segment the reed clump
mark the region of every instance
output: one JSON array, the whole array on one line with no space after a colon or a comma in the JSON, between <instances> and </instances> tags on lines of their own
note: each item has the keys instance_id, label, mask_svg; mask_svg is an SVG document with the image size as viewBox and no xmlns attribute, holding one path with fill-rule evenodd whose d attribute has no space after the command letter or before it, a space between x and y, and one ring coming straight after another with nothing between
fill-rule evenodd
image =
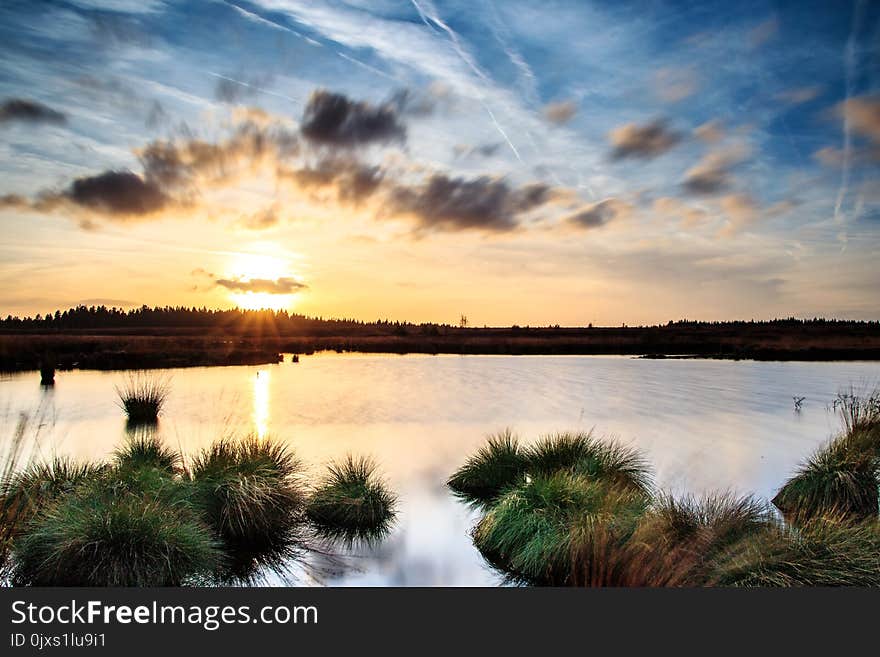
<instances>
[{"instance_id":1,"label":"reed clump","mask_svg":"<svg viewBox=\"0 0 880 657\"><path fill-rule=\"evenodd\" d=\"M141 373L129 376L121 386L117 386L116 390L120 405L125 412L130 426L156 423L170 393L170 385L169 380Z\"/></svg>"},{"instance_id":2,"label":"reed clump","mask_svg":"<svg viewBox=\"0 0 880 657\"><path fill-rule=\"evenodd\" d=\"M820 447L774 497L773 503L792 522L801 523L826 514L861 521L877 517L880 499L880 393L860 394L850 391L838 395L833 405L841 416L843 431L824 446Z\"/></svg>"},{"instance_id":3,"label":"reed clump","mask_svg":"<svg viewBox=\"0 0 880 657\"><path fill-rule=\"evenodd\" d=\"M248 579L261 567L281 568L286 560L294 558L302 539L300 530L303 523L303 510L308 494L302 478L303 466L287 447L273 440L260 440L253 436L240 440L223 439L197 455L190 467L195 500L216 536L221 540L230 556L228 564L230 578Z\"/></svg>"},{"instance_id":4,"label":"reed clump","mask_svg":"<svg viewBox=\"0 0 880 657\"><path fill-rule=\"evenodd\" d=\"M320 535L350 545L357 542L374 544L386 536L395 517L397 501L396 497L376 473L376 465L369 459L348 455L344 460L329 464L327 473L309 499L305 509L308 518Z\"/></svg>"},{"instance_id":5,"label":"reed clump","mask_svg":"<svg viewBox=\"0 0 880 657\"><path fill-rule=\"evenodd\" d=\"M394 517L393 494L374 476L374 467L366 461L350 458L344 467L333 466L352 488L335 499L329 493L327 480L315 487L306 483L303 466L290 449L275 440L252 437L219 440L186 463L178 452L167 447L155 433L140 431L130 436L107 463L81 464L61 458L6 473L0 489L0 511L4 520L14 518L16 530L4 538L8 580L17 585L120 586L175 586L191 584L253 583L269 568L281 572L314 547L307 540L320 531L332 536L348 537L354 522L360 535L376 539L388 529ZM323 509L324 515L313 525L306 508ZM352 512L352 501L360 502L359 512Z\"/></svg>"},{"instance_id":6,"label":"reed clump","mask_svg":"<svg viewBox=\"0 0 880 657\"><path fill-rule=\"evenodd\" d=\"M798 512L796 525L781 521L766 502L727 494L677 498L655 491L646 461L637 451L585 434L560 434L542 439L527 450L516 445L519 472L497 493L477 497L472 491L492 490L489 477L478 479L480 473L495 473L490 460L499 451L497 436L449 479L454 493L484 510L472 533L474 544L489 564L511 584L551 586L880 586L880 524L876 507L860 506L858 514L840 500L856 499L849 484L839 483L843 491L826 484L819 500L801 494L798 504L811 513ZM848 454L873 454L875 425L862 414L834 449ZM876 478L859 489L876 491ZM827 469L840 479L840 467ZM460 483L469 476L467 491ZM513 449L500 452L508 458Z\"/></svg>"},{"instance_id":7,"label":"reed clump","mask_svg":"<svg viewBox=\"0 0 880 657\"><path fill-rule=\"evenodd\" d=\"M522 447L517 437L508 429L488 438L487 442L450 477L447 484L456 496L472 505L483 508L491 507L506 492L521 486L531 478L561 472L567 472L643 494L649 493L651 486L651 469L640 453L615 441L599 440L590 433L564 433L546 436L529 448Z\"/></svg>"}]
</instances>

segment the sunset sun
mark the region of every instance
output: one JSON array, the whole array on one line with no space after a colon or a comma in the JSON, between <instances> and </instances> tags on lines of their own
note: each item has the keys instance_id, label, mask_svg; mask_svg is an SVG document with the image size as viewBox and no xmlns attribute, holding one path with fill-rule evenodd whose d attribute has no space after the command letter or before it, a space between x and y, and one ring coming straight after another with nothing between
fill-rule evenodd
<instances>
[{"instance_id":1,"label":"sunset sun","mask_svg":"<svg viewBox=\"0 0 880 657\"><path fill-rule=\"evenodd\" d=\"M217 284L228 289L230 300L241 308L251 310L264 309L279 310L289 308L294 304L295 296L306 287L292 271L288 260L277 256L258 253L236 253L230 263L227 277L218 280Z\"/></svg>"}]
</instances>

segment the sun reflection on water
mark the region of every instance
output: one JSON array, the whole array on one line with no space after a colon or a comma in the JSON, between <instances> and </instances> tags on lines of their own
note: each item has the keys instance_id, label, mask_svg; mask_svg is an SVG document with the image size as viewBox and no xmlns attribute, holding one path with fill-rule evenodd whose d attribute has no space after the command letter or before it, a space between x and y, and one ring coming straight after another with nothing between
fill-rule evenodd
<instances>
[{"instance_id":1,"label":"sun reflection on water","mask_svg":"<svg viewBox=\"0 0 880 657\"><path fill-rule=\"evenodd\" d=\"M270 378L271 372L267 370L258 370L253 380L253 416L254 430L258 438L263 439L267 436L270 413Z\"/></svg>"}]
</instances>

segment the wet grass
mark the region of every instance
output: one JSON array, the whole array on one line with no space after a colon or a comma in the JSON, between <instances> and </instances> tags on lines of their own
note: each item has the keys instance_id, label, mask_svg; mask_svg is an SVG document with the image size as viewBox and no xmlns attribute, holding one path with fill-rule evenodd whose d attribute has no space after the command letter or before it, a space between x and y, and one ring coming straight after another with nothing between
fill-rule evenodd
<instances>
[{"instance_id":1,"label":"wet grass","mask_svg":"<svg viewBox=\"0 0 880 657\"><path fill-rule=\"evenodd\" d=\"M396 497L376 473L376 465L370 460L349 455L345 460L331 464L325 477L317 486L306 507L306 515L320 535L350 545L358 542L373 545L386 536L396 515Z\"/></svg>"}]
</instances>

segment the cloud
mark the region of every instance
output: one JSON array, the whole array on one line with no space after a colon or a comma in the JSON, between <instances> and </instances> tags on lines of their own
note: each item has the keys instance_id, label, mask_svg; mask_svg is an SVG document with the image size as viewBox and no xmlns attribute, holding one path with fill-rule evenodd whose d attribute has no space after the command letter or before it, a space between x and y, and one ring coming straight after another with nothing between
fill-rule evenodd
<instances>
[{"instance_id":1,"label":"cloud","mask_svg":"<svg viewBox=\"0 0 880 657\"><path fill-rule=\"evenodd\" d=\"M143 167L146 179L166 188L184 189L200 183L210 184L225 181L231 176L243 170L249 171L259 164L267 161L274 164L296 155L300 147L296 133L273 121L268 115L249 111L235 127L230 137L215 143L194 139L171 141L157 140L149 143L137 152Z\"/></svg>"},{"instance_id":2,"label":"cloud","mask_svg":"<svg viewBox=\"0 0 880 657\"><path fill-rule=\"evenodd\" d=\"M752 48L756 48L766 43L775 37L779 30L779 22L777 18L773 16L759 24L748 32L747 37L749 44Z\"/></svg>"},{"instance_id":3,"label":"cloud","mask_svg":"<svg viewBox=\"0 0 880 657\"><path fill-rule=\"evenodd\" d=\"M657 96L662 100L669 103L675 103L694 94L699 87L700 81L696 72L690 68L662 68L655 74L654 85Z\"/></svg>"},{"instance_id":4,"label":"cloud","mask_svg":"<svg viewBox=\"0 0 880 657\"><path fill-rule=\"evenodd\" d=\"M679 134L670 130L664 120L656 120L643 125L629 123L616 128L609 133L608 138L613 148L611 156L615 159L619 159L631 157L648 159L663 154L677 144L681 138Z\"/></svg>"},{"instance_id":5,"label":"cloud","mask_svg":"<svg viewBox=\"0 0 880 657\"><path fill-rule=\"evenodd\" d=\"M220 278L215 280L215 285L237 292L246 292L276 294L285 295L294 294L308 288L306 284L289 277L282 277L275 279L247 279L239 277L237 278Z\"/></svg>"},{"instance_id":6,"label":"cloud","mask_svg":"<svg viewBox=\"0 0 880 657\"><path fill-rule=\"evenodd\" d=\"M721 122L717 120L712 120L701 125L694 129L694 135L706 143L716 143L722 140L725 135L724 128Z\"/></svg>"},{"instance_id":7,"label":"cloud","mask_svg":"<svg viewBox=\"0 0 880 657\"><path fill-rule=\"evenodd\" d=\"M689 192L696 194L715 194L729 187L732 182L732 176L731 171L733 167L744 160L749 154L748 148L740 144L730 146L726 148L710 152L693 167L686 172L683 186Z\"/></svg>"},{"instance_id":8,"label":"cloud","mask_svg":"<svg viewBox=\"0 0 880 657\"><path fill-rule=\"evenodd\" d=\"M487 157L491 157L497 154L500 149L502 148L503 144L499 142L495 142L474 146L470 146L462 144L456 145L453 150L455 156L459 158L465 158L473 156Z\"/></svg>"},{"instance_id":9,"label":"cloud","mask_svg":"<svg viewBox=\"0 0 880 657\"><path fill-rule=\"evenodd\" d=\"M852 130L857 134L869 140L876 146L880 146L880 95L867 95L869 96L852 97L836 106L835 113L839 116L848 120Z\"/></svg>"},{"instance_id":10,"label":"cloud","mask_svg":"<svg viewBox=\"0 0 880 657\"><path fill-rule=\"evenodd\" d=\"M276 226L280 223L280 219L277 205L273 205L252 214L243 216L238 222L239 226L248 230L267 230Z\"/></svg>"},{"instance_id":11,"label":"cloud","mask_svg":"<svg viewBox=\"0 0 880 657\"><path fill-rule=\"evenodd\" d=\"M670 217L680 219L683 228L692 228L701 224L707 218L707 212L700 208L693 207L674 197L661 197L654 200L652 208L655 213L663 217Z\"/></svg>"},{"instance_id":12,"label":"cloud","mask_svg":"<svg viewBox=\"0 0 880 657\"><path fill-rule=\"evenodd\" d=\"M34 124L44 123L60 125L66 123L67 119L65 114L38 102L20 98L9 98L0 105L0 124L15 122L22 122Z\"/></svg>"},{"instance_id":13,"label":"cloud","mask_svg":"<svg viewBox=\"0 0 880 657\"><path fill-rule=\"evenodd\" d=\"M214 96L218 101L229 104L236 104L244 99L253 97L262 91L263 89L271 84L272 80L271 75L258 76L250 78L244 75L238 75L235 77L217 75L217 81L214 91Z\"/></svg>"},{"instance_id":14,"label":"cloud","mask_svg":"<svg viewBox=\"0 0 880 657\"><path fill-rule=\"evenodd\" d=\"M168 205L170 200L157 184L129 171L108 171L94 176L77 178L60 196L68 199L76 205L100 212L107 215L130 216L146 215L159 211Z\"/></svg>"},{"instance_id":15,"label":"cloud","mask_svg":"<svg viewBox=\"0 0 880 657\"><path fill-rule=\"evenodd\" d=\"M805 87L795 88L780 92L776 94L776 98L781 101L793 105L799 105L810 101L818 97L823 90L821 86L809 86Z\"/></svg>"},{"instance_id":16,"label":"cloud","mask_svg":"<svg viewBox=\"0 0 880 657\"><path fill-rule=\"evenodd\" d=\"M546 104L543 110L544 117L550 122L559 125L565 124L573 118L577 111L577 106L574 101L569 100Z\"/></svg>"},{"instance_id":17,"label":"cloud","mask_svg":"<svg viewBox=\"0 0 880 657\"><path fill-rule=\"evenodd\" d=\"M759 217L759 208L753 199L749 196L745 194L726 195L718 200L722 211L727 216L727 222L718 234L723 237L731 237L740 232Z\"/></svg>"},{"instance_id":18,"label":"cloud","mask_svg":"<svg viewBox=\"0 0 880 657\"><path fill-rule=\"evenodd\" d=\"M610 198L584 206L563 219L563 223L568 223L578 228L587 229L601 227L613 220L624 218L629 215L632 209L630 205L615 198Z\"/></svg>"},{"instance_id":19,"label":"cloud","mask_svg":"<svg viewBox=\"0 0 880 657\"><path fill-rule=\"evenodd\" d=\"M374 105L361 101L353 101L344 95L318 89L312 93L306 106L301 127L302 136L316 144L343 147L353 147L375 142L384 143L395 141L405 141L406 131L393 104Z\"/></svg>"},{"instance_id":20,"label":"cloud","mask_svg":"<svg viewBox=\"0 0 880 657\"><path fill-rule=\"evenodd\" d=\"M410 215L418 221L420 229L455 230L473 229L497 232L511 231L519 227L520 216L553 199L553 189L546 185L537 183L514 187L502 179L485 176L470 179L435 173L420 185L408 186L395 186L390 191L387 208L392 214Z\"/></svg>"},{"instance_id":21,"label":"cloud","mask_svg":"<svg viewBox=\"0 0 880 657\"><path fill-rule=\"evenodd\" d=\"M381 167L362 163L352 157L326 157L314 165L296 169L280 168L277 172L279 179L291 182L300 190L327 190L334 191L339 202L357 206L378 191L384 180L385 174Z\"/></svg>"},{"instance_id":22,"label":"cloud","mask_svg":"<svg viewBox=\"0 0 880 657\"><path fill-rule=\"evenodd\" d=\"M443 82L435 81L424 90L401 89L393 94L389 103L401 116L424 117L430 116L439 111L450 111L455 104L455 97L450 87Z\"/></svg>"}]
</instances>

